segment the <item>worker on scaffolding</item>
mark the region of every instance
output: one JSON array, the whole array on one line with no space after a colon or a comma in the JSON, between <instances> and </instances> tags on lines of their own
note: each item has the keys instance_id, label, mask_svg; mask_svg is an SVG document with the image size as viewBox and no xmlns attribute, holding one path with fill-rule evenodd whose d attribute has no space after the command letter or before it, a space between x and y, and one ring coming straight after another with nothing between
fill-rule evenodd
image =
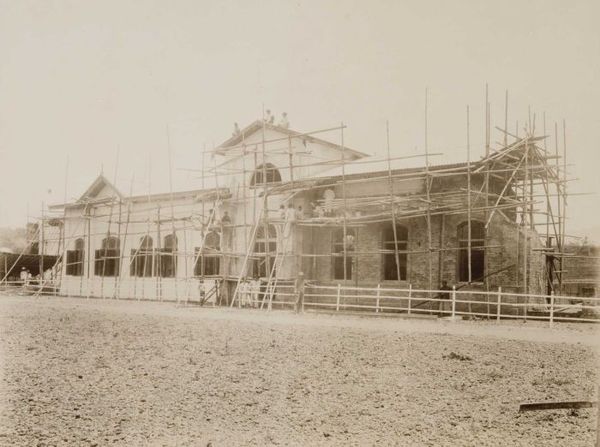
<instances>
[{"instance_id":1,"label":"worker on scaffolding","mask_svg":"<svg viewBox=\"0 0 600 447\"><path fill-rule=\"evenodd\" d=\"M291 229L293 224L296 220L296 210L292 202L289 202L285 214L285 221L283 233L283 238L287 238L291 236ZM287 247L290 248L292 247Z\"/></svg>"},{"instance_id":2,"label":"worker on scaffolding","mask_svg":"<svg viewBox=\"0 0 600 447\"><path fill-rule=\"evenodd\" d=\"M228 211L224 211L224 213L221 219L221 225L224 226L230 226L232 222L231 219L231 218L228 213Z\"/></svg>"}]
</instances>

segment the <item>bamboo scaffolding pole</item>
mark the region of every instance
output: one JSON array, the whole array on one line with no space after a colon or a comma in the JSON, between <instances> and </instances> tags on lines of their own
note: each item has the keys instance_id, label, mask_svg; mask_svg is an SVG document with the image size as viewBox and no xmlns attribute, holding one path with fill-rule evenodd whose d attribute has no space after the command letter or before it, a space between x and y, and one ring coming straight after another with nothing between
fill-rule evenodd
<instances>
[{"instance_id":1,"label":"bamboo scaffolding pole","mask_svg":"<svg viewBox=\"0 0 600 447\"><path fill-rule=\"evenodd\" d=\"M523 183L523 189L522 194L524 206L522 210L522 215L521 219L523 228L526 229L527 225L528 208L526 196L527 185L528 181L529 151L527 146L524 157L525 157L525 177ZM524 231L523 256L523 278L524 292L529 294L528 268L529 266L529 252L528 254L529 236L527 232L528 231Z\"/></svg>"},{"instance_id":2,"label":"bamboo scaffolding pole","mask_svg":"<svg viewBox=\"0 0 600 447\"><path fill-rule=\"evenodd\" d=\"M429 176L429 158L428 154L429 150L428 145L428 90L426 87L425 94L425 152L426 156L425 159L426 163L425 170L426 174L425 178L426 184L426 195L427 205L426 214L427 236L429 254L428 259L428 288L432 290L432 256L431 258L432 245L431 210L430 196L431 190L431 180Z\"/></svg>"},{"instance_id":3,"label":"bamboo scaffolding pole","mask_svg":"<svg viewBox=\"0 0 600 447\"><path fill-rule=\"evenodd\" d=\"M179 243L176 232L174 216L173 195L172 170L172 157L170 137L170 130L167 123L166 129L168 156L169 184L169 197L171 213L171 223L172 245L170 255L175 294L176 301L179 302L178 285L178 268L177 270Z\"/></svg>"},{"instance_id":4,"label":"bamboo scaffolding pole","mask_svg":"<svg viewBox=\"0 0 600 447\"><path fill-rule=\"evenodd\" d=\"M86 219L87 223L87 228L88 232L87 239L87 258L86 256L87 262L87 298L89 299L91 295L92 287L94 283L94 279L90 275L91 264L92 260L91 249L91 223L92 213L88 208L88 214Z\"/></svg>"},{"instance_id":5,"label":"bamboo scaffolding pole","mask_svg":"<svg viewBox=\"0 0 600 447\"><path fill-rule=\"evenodd\" d=\"M550 235L550 219L551 207L549 197L549 192L547 188L547 184L548 183L544 182L544 187L546 195L547 200L546 201L546 244L548 244ZM546 114L544 110L543 115L543 134L546 135ZM543 139L543 145L544 155L547 156L547 139ZM533 198L533 193L532 196Z\"/></svg>"},{"instance_id":6,"label":"bamboo scaffolding pole","mask_svg":"<svg viewBox=\"0 0 600 447\"><path fill-rule=\"evenodd\" d=\"M157 215L158 223L156 227L157 229L157 255L156 260L158 261L157 265L156 284L156 297L157 301L162 301L162 276L163 272L162 259L162 252L161 225L160 220L161 208L160 205L157 209Z\"/></svg>"},{"instance_id":7,"label":"bamboo scaffolding pole","mask_svg":"<svg viewBox=\"0 0 600 447\"><path fill-rule=\"evenodd\" d=\"M491 136L491 108L489 100L489 94L488 85L486 82L486 102L485 106L486 114L486 157L485 192L485 201L486 209L484 212L484 219L487 223L488 212L487 208L489 205L489 185L490 181L489 164L488 158L491 150L490 146ZM484 254L484 272L489 272L489 257ZM489 291L489 277L484 274L484 284L487 291ZM484 245L487 243L489 232L485 230L484 239ZM487 313L490 314L489 300L487 300ZM469 236L469 240L471 240L471 236ZM469 197L471 193L469 190ZM470 274L470 280L472 279Z\"/></svg>"},{"instance_id":8,"label":"bamboo scaffolding pole","mask_svg":"<svg viewBox=\"0 0 600 447\"><path fill-rule=\"evenodd\" d=\"M247 187L249 184L247 177L246 168L246 154L245 151L242 158L243 174L242 184L243 202L243 215L244 225L243 229L244 245L248 251L250 249L249 245L248 234L248 230L246 226L248 223L248 216L247 191ZM242 136L242 141L244 144L245 138L244 133ZM237 268L237 261L235 264ZM255 222L252 223L255 224ZM231 271L231 269L228 270Z\"/></svg>"},{"instance_id":9,"label":"bamboo scaffolding pole","mask_svg":"<svg viewBox=\"0 0 600 447\"><path fill-rule=\"evenodd\" d=\"M117 271L114 280L112 299L118 299L118 292L120 281L121 276L122 278L123 273L121 269L122 264L123 254L126 248L127 230L125 230L125 234L123 243L121 245L121 220L123 200L119 200L119 222L117 225L117 239L119 242L119 255L117 261L119 262L116 266ZM126 222L126 228L128 225ZM128 206L129 209L129 203Z\"/></svg>"},{"instance_id":10,"label":"bamboo scaffolding pole","mask_svg":"<svg viewBox=\"0 0 600 447\"><path fill-rule=\"evenodd\" d=\"M565 245L566 225L566 217L567 195L566 191L567 173L567 148L566 125L566 120L563 119L563 188L562 209L561 214L563 218L562 233L561 238L562 244L561 250L564 250ZM564 268L564 264L561 257L560 268L562 278ZM562 279L561 280L561 286L559 290L560 294L564 293L563 292L563 288Z\"/></svg>"},{"instance_id":11,"label":"bamboo scaffolding pole","mask_svg":"<svg viewBox=\"0 0 600 447\"><path fill-rule=\"evenodd\" d=\"M398 248L398 241L396 223L396 216L394 202L393 182L391 176L390 149L389 121L386 121L386 138L387 148L388 166L389 184L390 206L392 218L392 223L394 242L394 252L396 268L396 280L400 281L402 278L400 272L400 266Z\"/></svg>"},{"instance_id":12,"label":"bamboo scaffolding pole","mask_svg":"<svg viewBox=\"0 0 600 447\"><path fill-rule=\"evenodd\" d=\"M558 224L557 247L560 252L564 251L562 236L563 232L562 228L564 223L562 209L562 194L561 185L559 181L560 179L559 153L558 132L558 125L555 121L555 144L556 166L556 180L557 202ZM559 259L559 274L557 275L558 285L558 291L561 295L563 291L562 278L563 280L563 264L562 259Z\"/></svg>"},{"instance_id":13,"label":"bamboo scaffolding pole","mask_svg":"<svg viewBox=\"0 0 600 447\"><path fill-rule=\"evenodd\" d=\"M466 131L467 145L467 163L468 167L467 172L467 218L468 240L468 283L471 283L472 279L472 226L471 219L472 221L471 202L471 180L470 157L470 127L469 106L467 106L466 113L466 121L467 127ZM486 86L486 124L487 122L487 84ZM486 157L488 152L487 141L486 142ZM488 186L487 181L486 183L486 189Z\"/></svg>"},{"instance_id":14,"label":"bamboo scaffolding pole","mask_svg":"<svg viewBox=\"0 0 600 447\"><path fill-rule=\"evenodd\" d=\"M348 255L347 252L347 207L346 186L345 181L345 161L344 138L344 133L343 122L340 131L342 162L342 183L343 211L343 242L342 246L343 250L343 277L344 283L348 279L347 264ZM357 233L353 236L356 238ZM356 272L352 272L352 274L356 274Z\"/></svg>"},{"instance_id":15,"label":"bamboo scaffolding pole","mask_svg":"<svg viewBox=\"0 0 600 447\"><path fill-rule=\"evenodd\" d=\"M521 160L517 166L517 167L503 188L500 195L497 200L492 210L490 215L486 221L485 228L487 229L494 215L495 211L500 203L504 195L511 183L518 169L523 163L526 159L526 154ZM525 202L516 202L520 204Z\"/></svg>"},{"instance_id":16,"label":"bamboo scaffolding pole","mask_svg":"<svg viewBox=\"0 0 600 447\"><path fill-rule=\"evenodd\" d=\"M263 210L268 210L268 195L266 162L266 121L264 111L264 104L263 106L263 118L261 138L262 159L261 162L262 169L263 197L263 204L262 206ZM270 271L271 266L269 232L269 212L263 212L265 243L266 250L265 263L265 274ZM264 293L263 295L263 301L264 299Z\"/></svg>"},{"instance_id":17,"label":"bamboo scaffolding pole","mask_svg":"<svg viewBox=\"0 0 600 447\"><path fill-rule=\"evenodd\" d=\"M105 238L106 242L106 246L102 248L102 275L100 281L100 298L104 298L104 279L106 275L106 268L107 252L110 248L106 248L110 243L111 234L110 232L111 228L113 211L114 207L114 203L116 199L116 196L113 196L113 200L110 203L110 212L107 230ZM96 272L94 270L94 276L96 276Z\"/></svg>"}]
</instances>

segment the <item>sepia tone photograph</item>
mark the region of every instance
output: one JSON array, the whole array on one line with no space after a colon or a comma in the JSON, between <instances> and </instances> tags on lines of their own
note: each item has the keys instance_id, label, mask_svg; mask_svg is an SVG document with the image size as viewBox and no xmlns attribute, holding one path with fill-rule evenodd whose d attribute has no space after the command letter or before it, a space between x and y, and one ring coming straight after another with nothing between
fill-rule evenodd
<instances>
[{"instance_id":1,"label":"sepia tone photograph","mask_svg":"<svg viewBox=\"0 0 600 447\"><path fill-rule=\"evenodd\" d=\"M427 0L263 0L0 0L0 446L555 446L600 447L600 198L600 3L594 0L457 1Z\"/></svg>"}]
</instances>

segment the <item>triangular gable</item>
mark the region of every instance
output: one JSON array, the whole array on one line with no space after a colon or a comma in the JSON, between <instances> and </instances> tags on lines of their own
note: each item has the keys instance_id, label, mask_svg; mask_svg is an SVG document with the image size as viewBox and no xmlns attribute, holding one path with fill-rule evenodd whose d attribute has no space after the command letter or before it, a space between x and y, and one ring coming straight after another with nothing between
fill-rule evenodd
<instances>
[{"instance_id":1,"label":"triangular gable","mask_svg":"<svg viewBox=\"0 0 600 447\"><path fill-rule=\"evenodd\" d=\"M228 149L232 148L242 143L243 140L263 129L263 125L267 129L273 130L284 135L301 138L309 142L320 144L330 147L339 151L342 151L342 146L322 139L286 128L272 124L264 123L260 120L256 120L242 130L239 135L235 135L224 142L218 147L218 152L222 155L226 153ZM347 147L343 147L344 152L349 155L349 159L356 159L368 156L368 154Z\"/></svg>"},{"instance_id":2,"label":"triangular gable","mask_svg":"<svg viewBox=\"0 0 600 447\"><path fill-rule=\"evenodd\" d=\"M123 200L122 194L118 190L104 175L100 174L82 195L78 201L79 202L84 202L96 199L107 197L118 197ZM104 190L105 194L101 194Z\"/></svg>"}]
</instances>

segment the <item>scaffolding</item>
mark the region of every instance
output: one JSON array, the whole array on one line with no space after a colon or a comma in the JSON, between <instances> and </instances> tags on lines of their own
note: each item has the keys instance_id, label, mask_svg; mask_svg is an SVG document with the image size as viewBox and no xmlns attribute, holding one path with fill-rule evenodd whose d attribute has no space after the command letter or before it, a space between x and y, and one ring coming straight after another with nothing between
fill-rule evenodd
<instances>
[{"instance_id":1,"label":"scaffolding","mask_svg":"<svg viewBox=\"0 0 600 447\"><path fill-rule=\"evenodd\" d=\"M61 220L62 229L55 243L58 259L54 281L60 289L60 281L75 270L78 274L78 295L90 297L171 299L188 302L199 294L194 285L210 282L209 290L226 281L233 285L228 296L218 296L218 304L238 305L247 281L259 278L261 282L259 303L270 310L279 285L288 286L305 265L314 273L320 259L341 259L343 285L354 279L357 288L361 263L367 255L393 256L396 282L412 282L401 274L401 257L426 256L425 289L435 290L442 281L445 253L467 252L466 285L479 284L490 291L491 270L505 271L512 267L516 273L511 284L501 284L527 294L543 288L548 294L563 294L563 257L571 255L565 250L567 197L567 153L566 122L562 122L562 155L557 123L554 129L554 152L548 151L545 114L543 135L536 135L536 116L530 113L522 135L508 131L508 91L506 95L504 128L495 127L503 141L492 149L490 106L486 85L485 106L485 155L479 160L471 160L470 109L466 109L466 162L447 165L433 165L428 143L427 92L425 102L425 136L424 153L408 156L392 155L389 123L385 123L386 157L376 160L345 147L344 124L301 134L260 120L242 131L234 143L203 151L199 173L200 191L173 192L169 133L169 194L125 197L115 189L106 197L84 197L73 204L64 204L60 217L42 209L40 238L47 244L44 228L50 220ZM488 230L499 220L516 227L516 265L491 267L489 254L502 249ZM391 223L393 238L391 245L362 250L357 229L380 223ZM397 224L425 221L426 246L409 248L398 236ZM317 134L339 134L338 157L321 158L307 149L307 142L321 142ZM323 229L341 231L341 249L335 253L319 253L315 239ZM452 244L445 238L447 220L456 216L466 217L466 245ZM304 195L316 207L291 219L272 206L285 206ZM485 275L476 277L472 269L472 255L478 251L484 251ZM86 259L68 257L69 247L80 238L85 244ZM542 262L545 282L532 287L532 263ZM424 158L424 168L395 168L391 165L413 158ZM378 182L388 186L370 195L348 193ZM473 215L483 220L485 236L474 238ZM285 157L288 164L271 168L268 161L273 157ZM341 197L322 196L325 190L340 189ZM234 222L223 219L226 208L236 212ZM92 242L103 240L101 250L96 249L92 267ZM457 181L457 187L443 188L445 181ZM260 139L247 140L250 131L260 134ZM348 172L348 166L359 167L359 172ZM7 282L10 269L6 269L2 282ZM225 157L224 162L217 163L217 156ZM214 234L219 235L219 244L214 243ZM206 188L207 180L212 180L212 188ZM410 190L415 183L423 187ZM128 267L129 278L122 277ZM319 175L305 174L317 170Z\"/></svg>"}]
</instances>

